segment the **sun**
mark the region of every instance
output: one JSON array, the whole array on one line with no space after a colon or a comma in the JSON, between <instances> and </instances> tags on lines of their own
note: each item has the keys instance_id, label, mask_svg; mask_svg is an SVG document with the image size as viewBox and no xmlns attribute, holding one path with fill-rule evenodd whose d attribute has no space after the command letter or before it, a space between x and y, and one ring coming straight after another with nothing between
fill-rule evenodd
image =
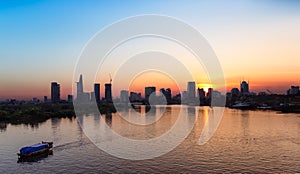
<instances>
[{"instance_id":1,"label":"sun","mask_svg":"<svg viewBox=\"0 0 300 174\"><path fill-rule=\"evenodd\" d=\"M207 94L209 88L212 88L212 85L207 83L199 83L198 85L197 83L197 88L200 88L201 89L202 87Z\"/></svg>"}]
</instances>

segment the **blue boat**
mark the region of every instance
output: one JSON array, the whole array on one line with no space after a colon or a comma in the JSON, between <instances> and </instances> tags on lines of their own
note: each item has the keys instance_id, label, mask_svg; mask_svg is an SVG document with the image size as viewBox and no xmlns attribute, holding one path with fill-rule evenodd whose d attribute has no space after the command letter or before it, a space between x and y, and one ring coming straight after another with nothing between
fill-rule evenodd
<instances>
[{"instance_id":1,"label":"blue boat","mask_svg":"<svg viewBox=\"0 0 300 174\"><path fill-rule=\"evenodd\" d=\"M20 150L20 153L18 153L18 157L21 158L25 158L34 156L46 153L49 153L50 149L51 150L53 146L53 142L43 142L41 143L40 143L29 146L22 147Z\"/></svg>"}]
</instances>

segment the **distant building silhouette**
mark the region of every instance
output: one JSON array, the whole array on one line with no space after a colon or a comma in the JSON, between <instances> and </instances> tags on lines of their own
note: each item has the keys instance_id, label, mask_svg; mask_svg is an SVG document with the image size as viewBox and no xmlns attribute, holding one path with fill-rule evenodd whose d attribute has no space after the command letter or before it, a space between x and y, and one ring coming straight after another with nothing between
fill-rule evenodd
<instances>
[{"instance_id":1,"label":"distant building silhouette","mask_svg":"<svg viewBox=\"0 0 300 174\"><path fill-rule=\"evenodd\" d=\"M67 97L67 101L70 103L74 102L73 101L73 95L68 95Z\"/></svg>"},{"instance_id":2,"label":"distant building silhouette","mask_svg":"<svg viewBox=\"0 0 300 174\"><path fill-rule=\"evenodd\" d=\"M187 84L187 101L186 99L187 104L192 105L197 105L199 104L199 100L196 97L196 83L193 81L189 82Z\"/></svg>"},{"instance_id":3,"label":"distant building silhouette","mask_svg":"<svg viewBox=\"0 0 300 174\"><path fill-rule=\"evenodd\" d=\"M152 93L154 93L155 97L156 95L155 91L156 93L156 87L152 87L154 86L150 87L145 87L145 99L148 104L149 102L149 98Z\"/></svg>"},{"instance_id":4,"label":"distant building silhouette","mask_svg":"<svg viewBox=\"0 0 300 174\"><path fill-rule=\"evenodd\" d=\"M291 86L291 88L287 91L287 95L298 95L300 93L299 88L299 86Z\"/></svg>"},{"instance_id":5,"label":"distant building silhouette","mask_svg":"<svg viewBox=\"0 0 300 174\"><path fill-rule=\"evenodd\" d=\"M34 96L32 102L35 104L39 103L39 100L35 97Z\"/></svg>"},{"instance_id":6,"label":"distant building silhouette","mask_svg":"<svg viewBox=\"0 0 300 174\"><path fill-rule=\"evenodd\" d=\"M78 82L77 83L77 99L79 99L83 94L83 81L82 74L80 74L80 77Z\"/></svg>"},{"instance_id":7,"label":"distant building silhouette","mask_svg":"<svg viewBox=\"0 0 300 174\"><path fill-rule=\"evenodd\" d=\"M76 82L77 84L77 96L76 101L80 103L86 103L90 101L90 93L84 92L83 87L83 77L81 73L80 76L80 77L78 82Z\"/></svg>"},{"instance_id":8,"label":"distant building silhouette","mask_svg":"<svg viewBox=\"0 0 300 174\"><path fill-rule=\"evenodd\" d=\"M258 96L266 96L268 94L265 92L260 92L259 91Z\"/></svg>"},{"instance_id":9,"label":"distant building silhouette","mask_svg":"<svg viewBox=\"0 0 300 174\"><path fill-rule=\"evenodd\" d=\"M213 88L208 88L208 91L206 95L208 99L211 99L212 94L213 90Z\"/></svg>"},{"instance_id":10,"label":"distant building silhouette","mask_svg":"<svg viewBox=\"0 0 300 174\"><path fill-rule=\"evenodd\" d=\"M205 103L205 92L203 88L199 89L201 88L198 88L198 96L200 101L200 105L204 105Z\"/></svg>"},{"instance_id":11,"label":"distant building silhouette","mask_svg":"<svg viewBox=\"0 0 300 174\"><path fill-rule=\"evenodd\" d=\"M181 103L184 104L188 103L188 92L186 91L182 91L181 98Z\"/></svg>"},{"instance_id":12,"label":"distant building silhouette","mask_svg":"<svg viewBox=\"0 0 300 174\"><path fill-rule=\"evenodd\" d=\"M106 102L112 102L112 90L111 89L112 85L110 82L109 84L105 84L105 98Z\"/></svg>"},{"instance_id":13,"label":"distant building silhouette","mask_svg":"<svg viewBox=\"0 0 300 174\"><path fill-rule=\"evenodd\" d=\"M170 104L172 100L172 92L170 88L167 88L165 92L165 96L168 104Z\"/></svg>"},{"instance_id":14,"label":"distant building silhouette","mask_svg":"<svg viewBox=\"0 0 300 174\"><path fill-rule=\"evenodd\" d=\"M181 94L179 94L181 93L177 94L173 97L172 98L172 103L177 104L183 103L181 101Z\"/></svg>"},{"instance_id":15,"label":"distant building silhouette","mask_svg":"<svg viewBox=\"0 0 300 174\"><path fill-rule=\"evenodd\" d=\"M124 103L128 103L129 101L128 91L126 90L121 90L120 93L120 102Z\"/></svg>"},{"instance_id":16,"label":"distant building silhouette","mask_svg":"<svg viewBox=\"0 0 300 174\"><path fill-rule=\"evenodd\" d=\"M240 92L238 88L232 88L231 91L231 97L235 97L239 96Z\"/></svg>"},{"instance_id":17,"label":"distant building silhouette","mask_svg":"<svg viewBox=\"0 0 300 174\"><path fill-rule=\"evenodd\" d=\"M161 88L160 91L164 96L166 92L167 91L163 88Z\"/></svg>"},{"instance_id":18,"label":"distant building silhouette","mask_svg":"<svg viewBox=\"0 0 300 174\"><path fill-rule=\"evenodd\" d=\"M165 88L161 88L160 91L164 96L167 102L167 104L170 104L172 100L172 92L170 88L164 89Z\"/></svg>"},{"instance_id":19,"label":"distant building silhouette","mask_svg":"<svg viewBox=\"0 0 300 174\"><path fill-rule=\"evenodd\" d=\"M94 93L96 102L100 102L100 84L96 83L94 85Z\"/></svg>"},{"instance_id":20,"label":"distant building silhouette","mask_svg":"<svg viewBox=\"0 0 300 174\"><path fill-rule=\"evenodd\" d=\"M58 103L60 100L60 84L59 84L56 82L52 82L51 85L51 101L54 103Z\"/></svg>"},{"instance_id":21,"label":"distant building silhouette","mask_svg":"<svg viewBox=\"0 0 300 174\"><path fill-rule=\"evenodd\" d=\"M240 92L243 94L249 94L249 85L246 81L242 81L240 85Z\"/></svg>"},{"instance_id":22,"label":"distant building silhouette","mask_svg":"<svg viewBox=\"0 0 300 174\"><path fill-rule=\"evenodd\" d=\"M46 96L44 96L44 103L47 103L48 101L48 97Z\"/></svg>"},{"instance_id":23,"label":"distant building silhouette","mask_svg":"<svg viewBox=\"0 0 300 174\"><path fill-rule=\"evenodd\" d=\"M131 92L130 91L130 95L129 98L130 102L142 102L143 100L142 95L141 97L141 93Z\"/></svg>"},{"instance_id":24,"label":"distant building silhouette","mask_svg":"<svg viewBox=\"0 0 300 174\"><path fill-rule=\"evenodd\" d=\"M192 100L195 100L193 99L197 96L195 95L196 85L194 81L192 82L188 82L187 87L188 98Z\"/></svg>"}]
</instances>

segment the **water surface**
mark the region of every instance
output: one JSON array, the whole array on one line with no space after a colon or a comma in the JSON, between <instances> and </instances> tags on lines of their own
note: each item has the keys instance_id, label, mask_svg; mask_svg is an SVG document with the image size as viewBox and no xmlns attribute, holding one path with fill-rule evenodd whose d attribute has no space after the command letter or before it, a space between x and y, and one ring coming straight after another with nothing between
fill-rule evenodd
<instances>
[{"instance_id":1,"label":"water surface","mask_svg":"<svg viewBox=\"0 0 300 174\"><path fill-rule=\"evenodd\" d=\"M193 107L186 109L186 118L196 115L196 123L192 131L186 139L172 151L162 156L153 159L138 161L134 161L126 160L114 157L98 149L84 134L76 119L51 119L37 125L0 125L0 173L45 173L81 173L85 172L90 173L97 173L101 172L106 173L172 173L176 172L193 173L200 173L215 172L217 173L230 172L296 173L300 173L300 114L278 114L272 111L245 111L225 109L224 115L217 131L209 142L201 146L197 144L204 124L211 109L208 107ZM178 115L178 106L169 106L165 110L163 115L158 122L143 128L126 124L126 121L117 114L101 115L104 119L105 123L101 122L100 116L95 115L90 115L83 118L86 124L97 125L107 124L118 133L124 136L134 139L147 139L160 136L172 126L176 120ZM54 141L53 155L40 159L36 162L24 162L18 163L16 154L20 147L43 141L43 140ZM153 113L153 117L162 111L158 108Z\"/></svg>"}]
</instances>

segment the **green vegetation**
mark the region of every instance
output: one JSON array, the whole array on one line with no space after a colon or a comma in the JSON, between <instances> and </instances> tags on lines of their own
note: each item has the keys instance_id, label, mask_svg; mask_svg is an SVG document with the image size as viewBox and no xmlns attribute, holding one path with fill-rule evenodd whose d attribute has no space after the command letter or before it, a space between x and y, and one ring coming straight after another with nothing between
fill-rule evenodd
<instances>
[{"instance_id":1,"label":"green vegetation","mask_svg":"<svg viewBox=\"0 0 300 174\"><path fill-rule=\"evenodd\" d=\"M71 103L60 103L54 104L50 103L32 104L9 104L0 104L0 122L5 123L20 124L24 123L25 124L32 124L36 123L43 122L50 118L64 118L68 117L69 118L76 117L73 104ZM98 105L98 109L102 112L100 113L117 112L113 104L103 104ZM83 106L83 109L76 114L87 114L92 112L92 110L89 110L89 104Z\"/></svg>"},{"instance_id":2,"label":"green vegetation","mask_svg":"<svg viewBox=\"0 0 300 174\"><path fill-rule=\"evenodd\" d=\"M38 105L32 104L1 104L0 107L0 122L15 123L13 124L23 123L27 124L32 123L41 122L45 121L50 118L75 117L74 109L72 104L66 104L68 103L64 104L36 104Z\"/></svg>"}]
</instances>

